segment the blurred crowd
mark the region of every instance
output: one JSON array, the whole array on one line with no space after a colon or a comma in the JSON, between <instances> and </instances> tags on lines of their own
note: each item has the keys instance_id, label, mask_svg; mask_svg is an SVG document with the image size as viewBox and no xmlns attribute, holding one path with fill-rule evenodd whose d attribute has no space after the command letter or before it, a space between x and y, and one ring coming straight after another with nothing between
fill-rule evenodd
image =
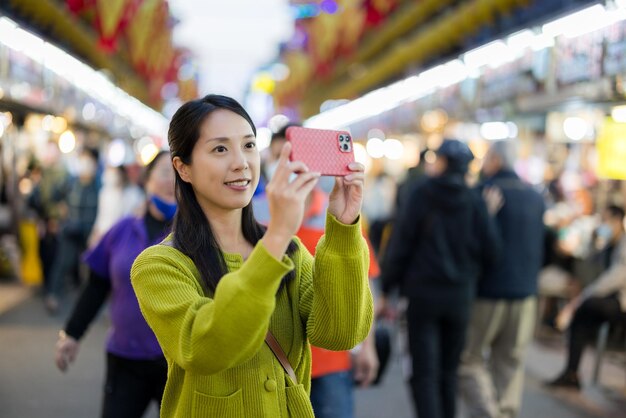
<instances>
[{"instance_id":1,"label":"blurred crowd","mask_svg":"<svg viewBox=\"0 0 626 418\"><path fill-rule=\"evenodd\" d=\"M96 149L86 147L68 156L63 156L55 142L49 142L39 158L33 157L19 185L22 197L18 202L22 228L21 234L23 266L17 270L25 282L31 284L41 284L46 308L51 313L57 312L67 286L77 287L86 280L85 270L81 268L81 254L90 246L94 245L108 229L123 217L140 213L145 205L145 196L138 164L112 166L105 164Z\"/></svg>"},{"instance_id":2,"label":"blurred crowd","mask_svg":"<svg viewBox=\"0 0 626 418\"><path fill-rule=\"evenodd\" d=\"M401 181L379 169L369 173L365 188L362 213L371 256L369 274L376 299L377 324L363 344L351 352L335 352L313 347L312 403L320 417L350 417L353 413L353 382L365 386L382 381L391 345L387 327L403 325L407 334L407 346L398 348L412 361L408 381L417 414L429 417L454 417L459 394L472 417L517 417L521 404L525 352L537 326L568 335L568 360L561 374L546 384L550 387L581 388L579 365L583 350L603 323L611 323L611 338L623 339L626 332L626 245L623 202L618 192L598 203L584 186L569 195L563 191L568 173L544 185L529 185L516 174L517 153L513 142L494 142L482 160L478 177L468 171L475 155L463 142L447 138L438 149L422 151L417 166L410 168ZM107 166L96 150L85 148L63 159L56 144L51 141L39 160L33 159L20 183L21 199L20 249L3 239L3 254L9 254L14 273L28 283L41 285L44 306L51 315L59 312L65 302L68 287L81 288L82 294L58 342L57 363L63 371L76 356L79 341L112 288L97 290L98 274L106 275L93 260L114 225L126 218L153 219L153 230L146 220L149 238L138 247L136 253L167 232L175 209L173 190L160 198L159 193L173 185L171 178L157 187L139 164ZM297 235L312 253L324 232L325 214L332 182L323 178L307 199L304 223ZM274 133L270 147L262 153L262 177L253 201L257 221L267 224L270 216L264 189L274 174L289 125ZM154 366L160 376L165 366L161 357Z\"/></svg>"}]
</instances>

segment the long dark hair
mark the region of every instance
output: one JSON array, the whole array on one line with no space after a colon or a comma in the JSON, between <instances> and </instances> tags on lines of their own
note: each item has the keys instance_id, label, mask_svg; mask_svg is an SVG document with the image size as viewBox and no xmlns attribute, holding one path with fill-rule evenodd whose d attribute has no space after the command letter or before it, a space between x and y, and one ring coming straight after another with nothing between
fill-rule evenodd
<instances>
[{"instance_id":1,"label":"long dark hair","mask_svg":"<svg viewBox=\"0 0 626 418\"><path fill-rule=\"evenodd\" d=\"M173 245L192 260L200 273L201 284L208 295L214 292L219 281L228 271L222 252L211 228L210 224L198 202L191 184L184 181L176 171L176 194L178 209L173 222ZM256 136L256 128L246 110L234 99L220 95L208 95L203 98L190 101L181 106L173 116L169 126L168 141L172 159L178 157L187 165L192 164L192 152L200 136L200 128L206 117L219 108L234 112L247 120ZM264 236L265 228L255 220L251 202L242 209L242 231L245 239L254 246ZM298 246L292 241L288 247L287 254L292 255ZM290 274L286 278L294 276Z\"/></svg>"}]
</instances>

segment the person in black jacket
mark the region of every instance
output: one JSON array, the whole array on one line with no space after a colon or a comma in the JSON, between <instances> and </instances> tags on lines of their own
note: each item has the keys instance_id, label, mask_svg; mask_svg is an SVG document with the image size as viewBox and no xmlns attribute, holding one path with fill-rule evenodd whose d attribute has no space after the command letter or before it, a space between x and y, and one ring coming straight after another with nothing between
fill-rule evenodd
<instances>
[{"instance_id":1,"label":"person in black jacket","mask_svg":"<svg viewBox=\"0 0 626 418\"><path fill-rule=\"evenodd\" d=\"M524 355L533 333L536 311L537 278L544 259L544 236L545 230L543 219L545 205L542 196L519 178L512 169L517 154L513 141L501 141L492 144L484 160L482 171L486 180L478 188L487 191L497 190L502 194L503 204L496 216L496 227L502 239L501 257L493 267L487 270L479 282L477 299L473 306L466 347L462 357L461 374L461 390L470 417L516 417L520 408L524 374Z\"/></svg>"},{"instance_id":2,"label":"person in black jacket","mask_svg":"<svg viewBox=\"0 0 626 418\"><path fill-rule=\"evenodd\" d=\"M410 382L415 408L420 417L437 418L454 418L456 410L457 369L464 344L468 318L477 280L483 270L491 264L497 253L497 235L483 199L465 183L465 175L473 156L469 148L459 140L445 140L438 150L433 176L417 182L412 187L397 219L383 264L381 309L385 309L387 295L397 286L409 301L407 316L410 352L412 359L412 375Z\"/></svg>"}]
</instances>

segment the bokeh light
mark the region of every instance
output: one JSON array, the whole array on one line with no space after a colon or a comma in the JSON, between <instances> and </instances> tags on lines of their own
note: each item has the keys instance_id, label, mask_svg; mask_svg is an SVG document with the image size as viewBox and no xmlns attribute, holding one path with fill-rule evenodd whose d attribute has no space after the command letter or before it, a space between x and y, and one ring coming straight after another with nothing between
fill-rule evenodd
<instances>
[{"instance_id":1,"label":"bokeh light","mask_svg":"<svg viewBox=\"0 0 626 418\"><path fill-rule=\"evenodd\" d=\"M60 135L58 145L60 151L65 154L72 152L75 148L76 144L76 139L74 134L71 130L66 130Z\"/></svg>"},{"instance_id":2,"label":"bokeh light","mask_svg":"<svg viewBox=\"0 0 626 418\"><path fill-rule=\"evenodd\" d=\"M396 139L386 139L383 144L384 148L384 153L385 157L391 160L397 160L403 157L404 149L403 143Z\"/></svg>"},{"instance_id":3,"label":"bokeh light","mask_svg":"<svg viewBox=\"0 0 626 418\"><path fill-rule=\"evenodd\" d=\"M385 149L383 140L379 138L370 138L367 142L366 146L366 150L370 157L377 159L383 157L385 153Z\"/></svg>"},{"instance_id":4,"label":"bokeh light","mask_svg":"<svg viewBox=\"0 0 626 418\"><path fill-rule=\"evenodd\" d=\"M112 141L109 147L107 155L109 165L114 166L112 167L117 167L123 164L126 156L126 147L125 143L122 139L118 138Z\"/></svg>"}]
</instances>

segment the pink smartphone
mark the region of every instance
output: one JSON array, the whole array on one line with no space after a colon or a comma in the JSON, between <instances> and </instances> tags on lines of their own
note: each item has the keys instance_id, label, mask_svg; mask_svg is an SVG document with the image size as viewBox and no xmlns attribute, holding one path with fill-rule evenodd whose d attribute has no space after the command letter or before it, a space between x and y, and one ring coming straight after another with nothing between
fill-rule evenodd
<instances>
[{"instance_id":1,"label":"pink smartphone","mask_svg":"<svg viewBox=\"0 0 626 418\"><path fill-rule=\"evenodd\" d=\"M344 176L352 172L348 168L349 163L355 162L352 137L347 131L341 131L327 130L299 127L289 127L286 131L286 139L291 142L292 146L290 157L290 161L303 161L311 171L318 172L326 176Z\"/></svg>"}]
</instances>

